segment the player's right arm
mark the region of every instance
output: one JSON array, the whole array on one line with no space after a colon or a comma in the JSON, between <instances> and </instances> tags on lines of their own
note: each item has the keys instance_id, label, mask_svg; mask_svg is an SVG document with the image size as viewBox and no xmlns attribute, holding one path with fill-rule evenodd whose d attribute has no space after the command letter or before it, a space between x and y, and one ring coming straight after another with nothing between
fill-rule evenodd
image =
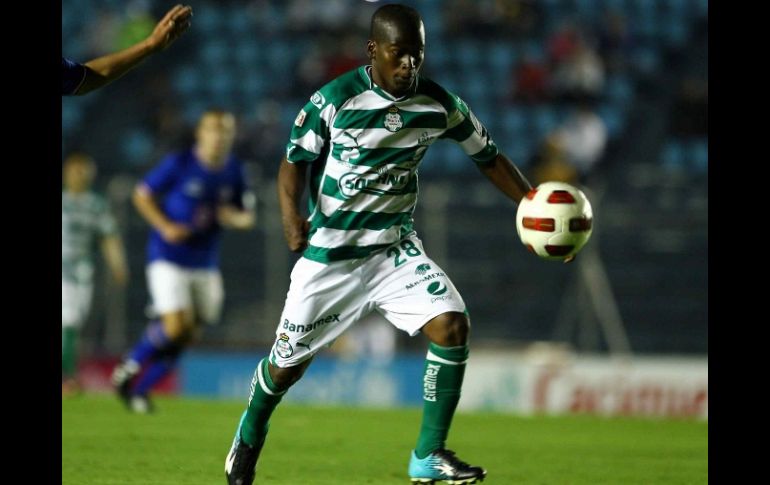
<instances>
[{"instance_id":1,"label":"player's right arm","mask_svg":"<svg viewBox=\"0 0 770 485\"><path fill-rule=\"evenodd\" d=\"M277 181L279 205L281 210L284 233L289 249L294 252L301 252L306 248L308 243L309 221L301 213L300 205L306 182L307 163L301 162L289 163L285 156L281 162Z\"/></svg>"},{"instance_id":2,"label":"player's right arm","mask_svg":"<svg viewBox=\"0 0 770 485\"><path fill-rule=\"evenodd\" d=\"M164 214L148 186L144 183L140 183L135 189L133 195L133 203L139 213L152 227L158 231L165 241L173 244L182 242L191 235L191 229L184 225L175 222L171 220Z\"/></svg>"}]
</instances>

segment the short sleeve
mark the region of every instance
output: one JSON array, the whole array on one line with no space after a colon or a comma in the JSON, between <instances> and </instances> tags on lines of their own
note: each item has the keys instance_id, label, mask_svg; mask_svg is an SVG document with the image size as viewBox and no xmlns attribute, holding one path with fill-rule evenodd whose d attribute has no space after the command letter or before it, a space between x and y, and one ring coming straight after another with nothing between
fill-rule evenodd
<instances>
[{"instance_id":1,"label":"short sleeve","mask_svg":"<svg viewBox=\"0 0 770 485\"><path fill-rule=\"evenodd\" d=\"M441 137L452 140L459 144L465 153L473 159L477 164L482 165L492 161L499 153L499 149L491 138L485 126L481 123L463 100L455 95L451 95L453 102L448 113L447 130Z\"/></svg>"}]
</instances>

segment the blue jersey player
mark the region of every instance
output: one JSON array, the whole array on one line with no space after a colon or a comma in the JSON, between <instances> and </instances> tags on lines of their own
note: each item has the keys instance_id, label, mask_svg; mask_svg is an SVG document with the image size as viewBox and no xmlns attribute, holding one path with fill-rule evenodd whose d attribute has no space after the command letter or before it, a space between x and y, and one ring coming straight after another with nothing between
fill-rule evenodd
<instances>
[{"instance_id":1,"label":"blue jersey player","mask_svg":"<svg viewBox=\"0 0 770 485\"><path fill-rule=\"evenodd\" d=\"M241 162L230 153L236 130L234 116L229 112L209 110L200 118L196 132L196 143L192 149L168 156L138 184L133 197L135 207L152 228L148 244L147 280L154 311L160 317L149 324L140 340L113 372L112 380L121 398L133 412L144 413L153 410L148 396L151 388L172 370L182 350L199 335L202 323L215 324L219 318L224 297L223 283L218 267L220 236L222 228L249 229L255 225L254 205L245 200L246 190Z\"/></svg>"},{"instance_id":2,"label":"blue jersey player","mask_svg":"<svg viewBox=\"0 0 770 485\"><path fill-rule=\"evenodd\" d=\"M157 24L151 34L141 41L125 49L93 59L85 63L79 63L62 56L62 95L82 95L106 85L121 77L151 55L163 50L170 45L183 33L189 28L192 15L192 7L179 4L171 8Z\"/></svg>"}]
</instances>

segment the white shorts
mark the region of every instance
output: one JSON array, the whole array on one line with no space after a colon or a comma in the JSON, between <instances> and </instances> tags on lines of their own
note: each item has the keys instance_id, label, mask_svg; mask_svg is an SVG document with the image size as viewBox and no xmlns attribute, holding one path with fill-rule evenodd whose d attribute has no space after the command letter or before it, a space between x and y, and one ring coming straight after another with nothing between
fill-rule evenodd
<instances>
[{"instance_id":1,"label":"white shorts","mask_svg":"<svg viewBox=\"0 0 770 485\"><path fill-rule=\"evenodd\" d=\"M149 291L152 299L152 306L155 313L161 315L182 310L192 310L196 318L208 324L216 324L220 318L224 297L224 291L221 273L215 269L189 269L167 261L157 260L148 264L146 272Z\"/></svg>"},{"instance_id":2,"label":"white shorts","mask_svg":"<svg viewBox=\"0 0 770 485\"><path fill-rule=\"evenodd\" d=\"M385 249L375 252L366 258L340 261L326 264L302 258L295 264L291 274L291 283L276 334L277 338L270 354L270 362L279 367L292 367L308 359L323 347L328 346L348 328L373 312L377 312L399 329L414 337L430 319L447 312L464 312L466 307L459 293L449 278L439 266L426 255L420 240L413 234Z\"/></svg>"},{"instance_id":3,"label":"white shorts","mask_svg":"<svg viewBox=\"0 0 770 485\"><path fill-rule=\"evenodd\" d=\"M81 328L87 319L90 310L93 291L93 283L78 283L62 278L62 327L73 328Z\"/></svg>"}]
</instances>

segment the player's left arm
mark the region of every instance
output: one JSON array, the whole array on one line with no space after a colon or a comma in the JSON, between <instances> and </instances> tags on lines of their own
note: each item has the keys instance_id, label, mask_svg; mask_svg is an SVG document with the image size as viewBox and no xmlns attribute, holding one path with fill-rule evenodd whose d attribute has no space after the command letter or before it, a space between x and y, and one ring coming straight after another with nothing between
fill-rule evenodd
<instances>
[{"instance_id":1,"label":"player's left arm","mask_svg":"<svg viewBox=\"0 0 770 485\"><path fill-rule=\"evenodd\" d=\"M244 208L239 208L238 206L230 204L227 204L218 206L217 213L220 226L230 229L247 230L253 228L256 223L256 212L253 206L249 207L245 204ZM249 194L245 194L244 198L248 198Z\"/></svg>"},{"instance_id":2,"label":"player's left arm","mask_svg":"<svg viewBox=\"0 0 770 485\"><path fill-rule=\"evenodd\" d=\"M217 207L217 216L220 226L228 229L247 230L253 228L256 224L256 196L246 186L246 178L242 166L238 166L238 168L232 172L233 176L234 191L232 197L227 203L221 204Z\"/></svg>"},{"instance_id":3,"label":"player's left arm","mask_svg":"<svg viewBox=\"0 0 770 485\"><path fill-rule=\"evenodd\" d=\"M531 184L514 163L503 154L499 152L489 163L477 165L481 172L503 193L518 204L521 200L532 188Z\"/></svg>"},{"instance_id":4,"label":"player's left arm","mask_svg":"<svg viewBox=\"0 0 770 485\"><path fill-rule=\"evenodd\" d=\"M123 287L127 284L129 275L128 265L123 244L121 238L116 233L103 238L101 244L102 252L115 282L120 286Z\"/></svg>"}]
</instances>

